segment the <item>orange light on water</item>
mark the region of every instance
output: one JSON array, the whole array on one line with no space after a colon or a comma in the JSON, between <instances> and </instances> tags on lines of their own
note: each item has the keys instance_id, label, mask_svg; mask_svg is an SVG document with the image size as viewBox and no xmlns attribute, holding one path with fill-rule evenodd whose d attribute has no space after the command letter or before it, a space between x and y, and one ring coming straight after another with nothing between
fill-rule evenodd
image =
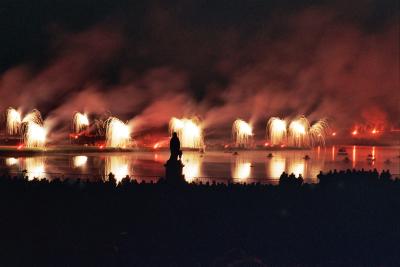
<instances>
[{"instance_id":1,"label":"orange light on water","mask_svg":"<svg viewBox=\"0 0 400 267\"><path fill-rule=\"evenodd\" d=\"M379 130L375 129L374 129L370 132L374 135L379 133Z\"/></svg>"}]
</instances>

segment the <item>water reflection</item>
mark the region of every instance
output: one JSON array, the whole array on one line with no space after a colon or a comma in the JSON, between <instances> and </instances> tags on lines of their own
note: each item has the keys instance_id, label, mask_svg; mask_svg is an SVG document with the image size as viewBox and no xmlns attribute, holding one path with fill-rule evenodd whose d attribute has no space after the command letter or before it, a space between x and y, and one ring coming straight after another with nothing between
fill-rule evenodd
<instances>
[{"instance_id":1,"label":"water reflection","mask_svg":"<svg viewBox=\"0 0 400 267\"><path fill-rule=\"evenodd\" d=\"M88 158L89 157L85 156L79 155L81 156L75 156L72 158L73 164L74 167L76 168L80 167L84 167L86 165Z\"/></svg>"},{"instance_id":2,"label":"water reflection","mask_svg":"<svg viewBox=\"0 0 400 267\"><path fill-rule=\"evenodd\" d=\"M203 154L189 151L184 151L182 161L185 166L182 171L187 181L192 182L198 177L210 177L210 179L202 178L202 180L211 182L215 179L224 180L231 178L237 178L236 182L248 182L249 178L260 179L261 182L271 182L271 180L264 180L264 178L274 179L273 183L278 180L282 172L293 173L297 176L301 173L306 182L317 182L316 175L321 171L327 171L335 169L342 170L352 167L370 169L376 168L379 170L388 169L395 174L399 174L399 148L353 146L346 147L348 154L348 161L344 160L346 156L338 155L338 146L325 149L321 147L318 155L318 148L305 151L301 150L263 151L241 151L237 156L217 151L209 151ZM104 154L100 153L83 155L52 154L36 157L0 157L0 166L14 174L19 174L26 169L28 178L61 178L59 177L98 179L105 176L112 172L119 181L128 175L137 180L149 182L165 175L164 164L169 157L169 151L159 151L155 152L116 153ZM305 155L310 155L309 161L304 159ZM270 152L273 157L266 157Z\"/></svg>"},{"instance_id":3,"label":"water reflection","mask_svg":"<svg viewBox=\"0 0 400 267\"><path fill-rule=\"evenodd\" d=\"M19 163L17 158L9 157L11 158L6 158L5 162L7 166L11 166L16 165Z\"/></svg>"},{"instance_id":4,"label":"water reflection","mask_svg":"<svg viewBox=\"0 0 400 267\"><path fill-rule=\"evenodd\" d=\"M331 153L321 149L319 159L318 158L318 148L314 151L310 151L306 152L302 151L281 152L277 152L270 158L265 161L265 175L263 177L275 180L279 178L284 171L289 174L293 174L297 176L302 175L306 182L314 182L319 171L324 169L324 164L326 153ZM303 158L307 155L310 155L310 159Z\"/></svg>"},{"instance_id":5,"label":"water reflection","mask_svg":"<svg viewBox=\"0 0 400 267\"><path fill-rule=\"evenodd\" d=\"M252 167L251 162L247 159L239 156L234 158L234 161L232 165L232 178L234 179L245 180L251 177L251 168Z\"/></svg>"},{"instance_id":6,"label":"water reflection","mask_svg":"<svg viewBox=\"0 0 400 267\"><path fill-rule=\"evenodd\" d=\"M195 179L196 178L200 176L201 162L202 164L200 154L196 153L185 153L183 156L182 161L184 165L183 169L183 173L186 181L190 183L194 181Z\"/></svg>"},{"instance_id":7,"label":"water reflection","mask_svg":"<svg viewBox=\"0 0 400 267\"><path fill-rule=\"evenodd\" d=\"M25 158L24 165L24 167L26 171L26 175L28 178L28 180L32 180L36 178L41 179L45 178L45 162L44 157L32 157L28 158Z\"/></svg>"},{"instance_id":8,"label":"water reflection","mask_svg":"<svg viewBox=\"0 0 400 267\"><path fill-rule=\"evenodd\" d=\"M127 157L125 156L107 156L105 159L105 177L107 181L108 176L111 172L115 177L118 183L119 182L128 175L129 177L129 161Z\"/></svg>"},{"instance_id":9,"label":"water reflection","mask_svg":"<svg viewBox=\"0 0 400 267\"><path fill-rule=\"evenodd\" d=\"M371 155L372 153L371 165L374 166L375 164L376 154L375 150L375 146L373 146L372 149Z\"/></svg>"},{"instance_id":10,"label":"water reflection","mask_svg":"<svg viewBox=\"0 0 400 267\"><path fill-rule=\"evenodd\" d=\"M285 170L286 164L286 160L284 157L278 156L268 160L270 161L266 163L269 167L269 171L267 168L267 177L275 178L279 178L281 175Z\"/></svg>"},{"instance_id":11,"label":"water reflection","mask_svg":"<svg viewBox=\"0 0 400 267\"><path fill-rule=\"evenodd\" d=\"M298 160L289 161L288 168L288 173L291 174L293 173L294 175L299 176L300 174L303 176L305 176L305 161L302 159L296 159Z\"/></svg>"}]
</instances>

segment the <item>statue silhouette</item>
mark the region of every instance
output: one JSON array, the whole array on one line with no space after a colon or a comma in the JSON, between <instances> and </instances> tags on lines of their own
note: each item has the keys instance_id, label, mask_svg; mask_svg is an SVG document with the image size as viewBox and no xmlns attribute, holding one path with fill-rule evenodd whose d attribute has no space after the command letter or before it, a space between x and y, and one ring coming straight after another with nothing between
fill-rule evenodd
<instances>
[{"instance_id":1,"label":"statue silhouette","mask_svg":"<svg viewBox=\"0 0 400 267\"><path fill-rule=\"evenodd\" d=\"M172 137L170 141L170 159L175 160L173 161L181 160L182 155L182 151L180 149L180 141L178 137L176 132L174 132Z\"/></svg>"},{"instance_id":2,"label":"statue silhouette","mask_svg":"<svg viewBox=\"0 0 400 267\"><path fill-rule=\"evenodd\" d=\"M172 183L177 184L184 182L184 177L182 171L182 169L184 166L181 161L182 155L182 151L180 147L180 141L178 137L176 132L174 132L171 138L170 143L170 157L164 166L165 166L166 170L166 172L165 176L166 180Z\"/></svg>"}]
</instances>

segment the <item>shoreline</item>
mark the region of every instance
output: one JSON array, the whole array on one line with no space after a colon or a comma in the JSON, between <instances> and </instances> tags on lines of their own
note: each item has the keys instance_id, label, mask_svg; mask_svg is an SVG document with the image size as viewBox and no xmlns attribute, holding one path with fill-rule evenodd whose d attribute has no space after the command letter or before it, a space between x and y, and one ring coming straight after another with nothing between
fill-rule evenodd
<instances>
[{"instance_id":1,"label":"shoreline","mask_svg":"<svg viewBox=\"0 0 400 267\"><path fill-rule=\"evenodd\" d=\"M87 154L98 153L129 153L152 152L168 152L169 148L159 148L155 149L150 147L119 148L101 148L97 146L51 146L44 148L19 148L16 146L0 146L0 156L31 156L40 155L63 154L79 154L83 153ZM189 149L183 148L182 152L196 152L200 153L215 152L231 153L242 152L255 152L262 151L266 152L293 151L311 151L318 148L307 148L285 147L284 148L278 147L264 147L262 148L251 148L247 149L243 148L234 148L224 149L212 148L201 151L198 149ZM358 148L369 147L378 147L400 149L400 146L395 145L391 146L367 146L357 146ZM340 147L351 148L353 145L335 145L335 147L340 148ZM322 149L326 149L329 147L322 147ZM330 149L333 146L329 146Z\"/></svg>"}]
</instances>

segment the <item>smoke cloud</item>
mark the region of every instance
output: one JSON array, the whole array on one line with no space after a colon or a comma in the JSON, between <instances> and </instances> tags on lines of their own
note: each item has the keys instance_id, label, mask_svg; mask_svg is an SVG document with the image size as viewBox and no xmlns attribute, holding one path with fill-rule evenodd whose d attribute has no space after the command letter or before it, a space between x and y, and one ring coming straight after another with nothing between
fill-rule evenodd
<instances>
[{"instance_id":1,"label":"smoke cloud","mask_svg":"<svg viewBox=\"0 0 400 267\"><path fill-rule=\"evenodd\" d=\"M400 127L399 96L399 27L397 17L390 18L376 29L367 29L361 24L343 17L339 11L331 7L305 8L287 15L283 19L277 15L268 17L252 30L237 28L211 29L204 26L185 25L175 13L164 10L156 5L148 12L143 24L144 35L136 40L127 24L116 19L112 24L99 23L81 32L67 33L60 31L55 32L53 41L48 45L49 51L44 64L37 66L34 61L16 65L3 72L0 78L0 105L4 110L9 106L20 107L24 110L35 108L41 110L51 131L51 140L58 141L70 131L72 116L75 111L86 112L92 118L108 112L124 121L129 121L135 133L161 132L167 135L167 125L171 117L194 116L200 117L206 130L206 135L229 140L233 121L238 118L250 121L255 127L256 136L263 138L268 117L294 118L304 113L311 121L328 117L331 127L344 133L356 125L378 126L387 130Z\"/></svg>"}]
</instances>

